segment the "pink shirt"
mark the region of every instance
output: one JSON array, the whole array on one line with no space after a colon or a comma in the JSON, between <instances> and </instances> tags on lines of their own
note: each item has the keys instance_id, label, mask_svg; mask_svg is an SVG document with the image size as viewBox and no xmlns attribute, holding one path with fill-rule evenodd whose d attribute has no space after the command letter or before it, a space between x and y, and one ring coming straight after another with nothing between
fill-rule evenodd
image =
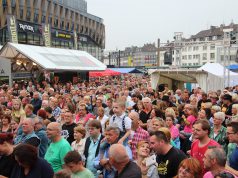
<instances>
[{"instance_id":1,"label":"pink shirt","mask_svg":"<svg viewBox=\"0 0 238 178\"><path fill-rule=\"evenodd\" d=\"M79 114L78 113L75 117L75 122L78 123L79 121L79 120L83 119L85 124L86 123L87 123L90 118L94 118L94 115L90 113L86 114L86 116L82 118L81 119Z\"/></svg>"},{"instance_id":2,"label":"pink shirt","mask_svg":"<svg viewBox=\"0 0 238 178\"><path fill-rule=\"evenodd\" d=\"M193 123L197 120L196 117L192 116L194 115L189 115L191 116L188 116L187 120L190 124L185 126L184 128L184 132L188 133L192 133L192 129Z\"/></svg>"},{"instance_id":3,"label":"pink shirt","mask_svg":"<svg viewBox=\"0 0 238 178\"><path fill-rule=\"evenodd\" d=\"M173 125L172 126L170 129L171 136L173 140L176 139L179 135L179 131L177 127Z\"/></svg>"},{"instance_id":4,"label":"pink shirt","mask_svg":"<svg viewBox=\"0 0 238 178\"><path fill-rule=\"evenodd\" d=\"M209 171L205 173L203 177L204 178L214 178L214 177L211 171ZM237 178L237 176L235 176L235 175L231 173L235 178ZM230 172L226 170L223 172L227 172L230 173Z\"/></svg>"}]
</instances>

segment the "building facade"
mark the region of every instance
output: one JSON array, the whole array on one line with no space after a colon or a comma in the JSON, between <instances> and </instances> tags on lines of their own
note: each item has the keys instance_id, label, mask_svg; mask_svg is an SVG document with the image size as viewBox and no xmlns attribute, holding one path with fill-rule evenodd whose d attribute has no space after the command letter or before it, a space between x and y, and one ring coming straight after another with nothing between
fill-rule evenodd
<instances>
[{"instance_id":1,"label":"building facade","mask_svg":"<svg viewBox=\"0 0 238 178\"><path fill-rule=\"evenodd\" d=\"M117 51L112 51L108 53L104 60L104 64L109 65L124 67L130 67L128 66L139 67L153 67L157 65L157 48L154 43L152 44L146 44L142 47L133 46L131 47L127 47L123 50Z\"/></svg>"},{"instance_id":2,"label":"building facade","mask_svg":"<svg viewBox=\"0 0 238 178\"><path fill-rule=\"evenodd\" d=\"M237 56L238 44L236 40L238 36L238 24L231 23L229 26L221 25L219 27L211 26L210 29L201 31L195 35L193 35L188 39L183 38L181 47L179 50L181 55L179 56L180 58L178 59L178 55L175 54L175 42L168 43L164 45L160 48L160 60L159 62L160 66L167 66L164 60L165 54L168 50L172 50L172 65L177 67L179 59L181 62L181 66L199 66L203 65L207 63L219 63L224 64L224 59L229 60L226 58L229 52L230 54L230 59L229 63L234 64L238 62L236 60ZM224 29L232 29L232 33L233 37L231 37L230 45L229 50L224 44ZM225 61L227 66L229 61Z\"/></svg>"},{"instance_id":3,"label":"building facade","mask_svg":"<svg viewBox=\"0 0 238 178\"><path fill-rule=\"evenodd\" d=\"M81 50L86 51L101 61L102 51L105 47L105 28L102 18L95 16L87 12L87 2L84 0L0 0L0 44L3 45L7 42L11 41L23 44L27 44L43 46L49 46L59 48L64 48ZM47 42L45 35L45 30L48 26L49 33ZM11 32L12 28L15 28L15 41ZM14 22L15 26L11 28L11 23Z\"/></svg>"}]
</instances>

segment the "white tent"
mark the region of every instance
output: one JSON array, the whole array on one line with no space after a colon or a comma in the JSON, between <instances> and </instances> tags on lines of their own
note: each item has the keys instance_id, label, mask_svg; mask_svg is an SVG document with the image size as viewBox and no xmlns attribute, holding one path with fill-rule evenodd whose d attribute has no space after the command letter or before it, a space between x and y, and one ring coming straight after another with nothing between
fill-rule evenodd
<instances>
[{"instance_id":1,"label":"white tent","mask_svg":"<svg viewBox=\"0 0 238 178\"><path fill-rule=\"evenodd\" d=\"M226 86L233 86L238 84L238 74L234 72L231 71L225 67L218 63L207 63L201 67L196 70L201 71L206 71L209 75L209 79L208 84L213 85L218 85L219 87L223 87L225 82L225 87ZM230 72L230 80L228 85L228 83L228 72ZM225 71L225 81L224 80L224 69ZM216 76L215 78L213 77Z\"/></svg>"},{"instance_id":2,"label":"white tent","mask_svg":"<svg viewBox=\"0 0 238 178\"><path fill-rule=\"evenodd\" d=\"M77 71L104 70L106 69L106 65L105 65L101 62L86 52L77 50L64 49L58 48L53 48L38 46L28 45L22 44L6 43L0 51L0 56L13 60L22 62L26 60L29 60L33 62L45 70L52 71Z\"/></svg>"},{"instance_id":3,"label":"white tent","mask_svg":"<svg viewBox=\"0 0 238 178\"><path fill-rule=\"evenodd\" d=\"M184 83L196 83L205 91L223 89L224 87L224 82L223 71L224 67L222 65L214 63L209 64L205 64L205 65L198 69L164 69L152 70L148 72L151 73L151 77L152 87L154 90L160 84L168 84L170 89L174 85L175 85L179 88L183 88L184 87ZM234 73L235 72L230 72L230 86L233 86L238 84L238 74Z\"/></svg>"}]
</instances>

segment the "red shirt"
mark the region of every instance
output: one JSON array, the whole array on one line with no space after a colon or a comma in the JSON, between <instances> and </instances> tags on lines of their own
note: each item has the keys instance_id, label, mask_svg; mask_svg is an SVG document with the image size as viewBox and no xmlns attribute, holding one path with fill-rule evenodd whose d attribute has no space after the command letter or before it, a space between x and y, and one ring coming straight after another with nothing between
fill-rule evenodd
<instances>
[{"instance_id":1,"label":"red shirt","mask_svg":"<svg viewBox=\"0 0 238 178\"><path fill-rule=\"evenodd\" d=\"M210 139L209 143L206 145L202 147L199 147L199 142L200 142L199 140L195 140L192 144L191 149L191 153L190 153L192 157L197 159L200 163L203 170L203 175L205 172L204 165L203 161L204 155L209 146L221 146L214 140Z\"/></svg>"}]
</instances>

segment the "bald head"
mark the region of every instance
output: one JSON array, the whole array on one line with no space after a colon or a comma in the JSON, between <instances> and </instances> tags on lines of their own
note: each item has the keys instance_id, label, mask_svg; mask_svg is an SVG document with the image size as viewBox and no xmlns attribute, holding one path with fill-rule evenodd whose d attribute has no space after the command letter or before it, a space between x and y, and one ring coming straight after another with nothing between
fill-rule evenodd
<instances>
[{"instance_id":1,"label":"bald head","mask_svg":"<svg viewBox=\"0 0 238 178\"><path fill-rule=\"evenodd\" d=\"M60 123L56 122L52 122L48 124L47 129L49 128L52 129L61 131L62 129Z\"/></svg>"},{"instance_id":2,"label":"bald head","mask_svg":"<svg viewBox=\"0 0 238 178\"><path fill-rule=\"evenodd\" d=\"M109 151L109 156L110 154L109 158L113 158L113 162L117 164L118 163L122 163L127 162L129 161L129 157L126 150L124 146L120 144L113 144L112 146L111 144Z\"/></svg>"},{"instance_id":3,"label":"bald head","mask_svg":"<svg viewBox=\"0 0 238 178\"><path fill-rule=\"evenodd\" d=\"M133 112L130 112L128 116L131 120L135 120L139 119L139 114L137 112L131 111Z\"/></svg>"}]
</instances>

